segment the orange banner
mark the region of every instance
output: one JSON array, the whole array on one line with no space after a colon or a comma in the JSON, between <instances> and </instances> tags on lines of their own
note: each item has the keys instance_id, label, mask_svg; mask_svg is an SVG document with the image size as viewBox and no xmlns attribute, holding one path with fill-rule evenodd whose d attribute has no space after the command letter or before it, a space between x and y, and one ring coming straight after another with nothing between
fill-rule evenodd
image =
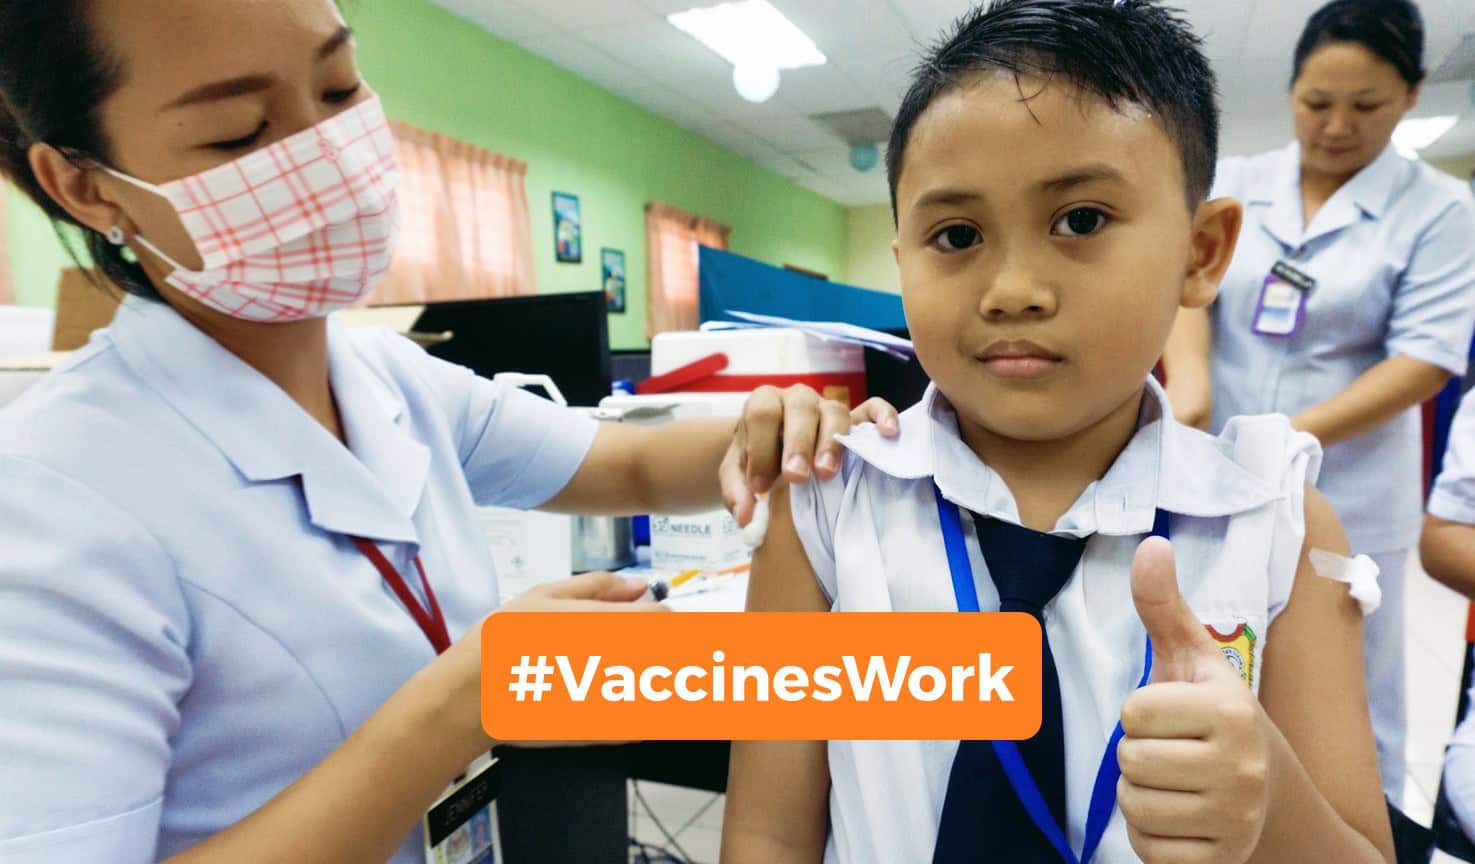
<instances>
[{"instance_id":1,"label":"orange banner","mask_svg":"<svg viewBox=\"0 0 1475 864\"><path fill-rule=\"evenodd\" d=\"M1041 720L1041 628L1026 614L890 613L508 613L493 614L483 624L482 725L498 741L1026 739L1037 733Z\"/></svg>"}]
</instances>

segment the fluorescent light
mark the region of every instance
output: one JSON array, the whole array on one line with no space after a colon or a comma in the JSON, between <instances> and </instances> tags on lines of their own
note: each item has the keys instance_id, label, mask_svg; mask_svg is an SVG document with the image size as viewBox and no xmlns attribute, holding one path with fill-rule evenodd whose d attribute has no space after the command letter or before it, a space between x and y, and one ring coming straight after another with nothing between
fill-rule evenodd
<instances>
[{"instance_id":1,"label":"fluorescent light","mask_svg":"<svg viewBox=\"0 0 1475 864\"><path fill-rule=\"evenodd\" d=\"M810 38L766 0L741 0L703 8L696 8L668 15L670 24L691 36L735 66L759 67L782 70L826 64L827 59Z\"/></svg>"},{"instance_id":2,"label":"fluorescent light","mask_svg":"<svg viewBox=\"0 0 1475 864\"><path fill-rule=\"evenodd\" d=\"M1396 128L1392 136L1393 143L1404 156L1413 159L1418 158L1418 153L1438 141L1458 123L1459 117L1451 115L1424 118L1413 118L1402 121Z\"/></svg>"}]
</instances>

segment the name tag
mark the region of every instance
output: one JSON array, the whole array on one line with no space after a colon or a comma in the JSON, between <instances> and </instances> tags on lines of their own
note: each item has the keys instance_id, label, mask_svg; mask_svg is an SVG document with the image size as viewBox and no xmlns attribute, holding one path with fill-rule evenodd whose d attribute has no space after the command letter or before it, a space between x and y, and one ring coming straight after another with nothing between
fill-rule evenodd
<instances>
[{"instance_id":1,"label":"name tag","mask_svg":"<svg viewBox=\"0 0 1475 864\"><path fill-rule=\"evenodd\" d=\"M1262 289L1253 318L1253 333L1270 337L1287 338L1297 334L1304 323L1307 295L1315 288L1316 280L1282 259L1275 264Z\"/></svg>"},{"instance_id":2,"label":"name tag","mask_svg":"<svg viewBox=\"0 0 1475 864\"><path fill-rule=\"evenodd\" d=\"M487 753L473 762L462 777L448 788L426 814L423 821L426 864L496 864L502 860L495 805L501 782L499 759Z\"/></svg>"}]
</instances>

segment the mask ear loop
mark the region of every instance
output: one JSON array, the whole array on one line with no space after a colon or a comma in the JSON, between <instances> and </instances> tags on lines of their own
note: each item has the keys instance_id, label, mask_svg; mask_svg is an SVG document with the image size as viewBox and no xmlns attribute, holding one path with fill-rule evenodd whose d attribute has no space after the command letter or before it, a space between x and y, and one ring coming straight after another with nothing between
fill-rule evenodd
<instances>
[{"instance_id":1,"label":"mask ear loop","mask_svg":"<svg viewBox=\"0 0 1475 864\"><path fill-rule=\"evenodd\" d=\"M154 194L167 201L169 200L162 188L154 184L133 177L94 159L94 165L110 175L137 188ZM147 250L176 273L195 273L182 265L146 238L141 234L135 234L131 240ZM106 233L106 239L115 246L123 246L130 241L121 225L113 225Z\"/></svg>"}]
</instances>

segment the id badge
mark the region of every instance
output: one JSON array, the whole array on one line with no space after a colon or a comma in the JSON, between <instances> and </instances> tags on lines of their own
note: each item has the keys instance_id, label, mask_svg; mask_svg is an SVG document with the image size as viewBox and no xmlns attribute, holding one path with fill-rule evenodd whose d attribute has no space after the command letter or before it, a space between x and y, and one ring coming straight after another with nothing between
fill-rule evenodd
<instances>
[{"instance_id":1,"label":"id badge","mask_svg":"<svg viewBox=\"0 0 1475 864\"><path fill-rule=\"evenodd\" d=\"M1315 287L1315 280L1286 262L1282 261L1277 263L1265 282L1254 315L1252 328L1254 333L1271 337L1288 338L1299 332L1304 321L1308 293Z\"/></svg>"},{"instance_id":2,"label":"id badge","mask_svg":"<svg viewBox=\"0 0 1475 864\"><path fill-rule=\"evenodd\" d=\"M447 789L426 814L423 821L426 864L499 864L502 858L495 803L501 783L499 761L493 754L485 754L470 765L463 777Z\"/></svg>"}]
</instances>

